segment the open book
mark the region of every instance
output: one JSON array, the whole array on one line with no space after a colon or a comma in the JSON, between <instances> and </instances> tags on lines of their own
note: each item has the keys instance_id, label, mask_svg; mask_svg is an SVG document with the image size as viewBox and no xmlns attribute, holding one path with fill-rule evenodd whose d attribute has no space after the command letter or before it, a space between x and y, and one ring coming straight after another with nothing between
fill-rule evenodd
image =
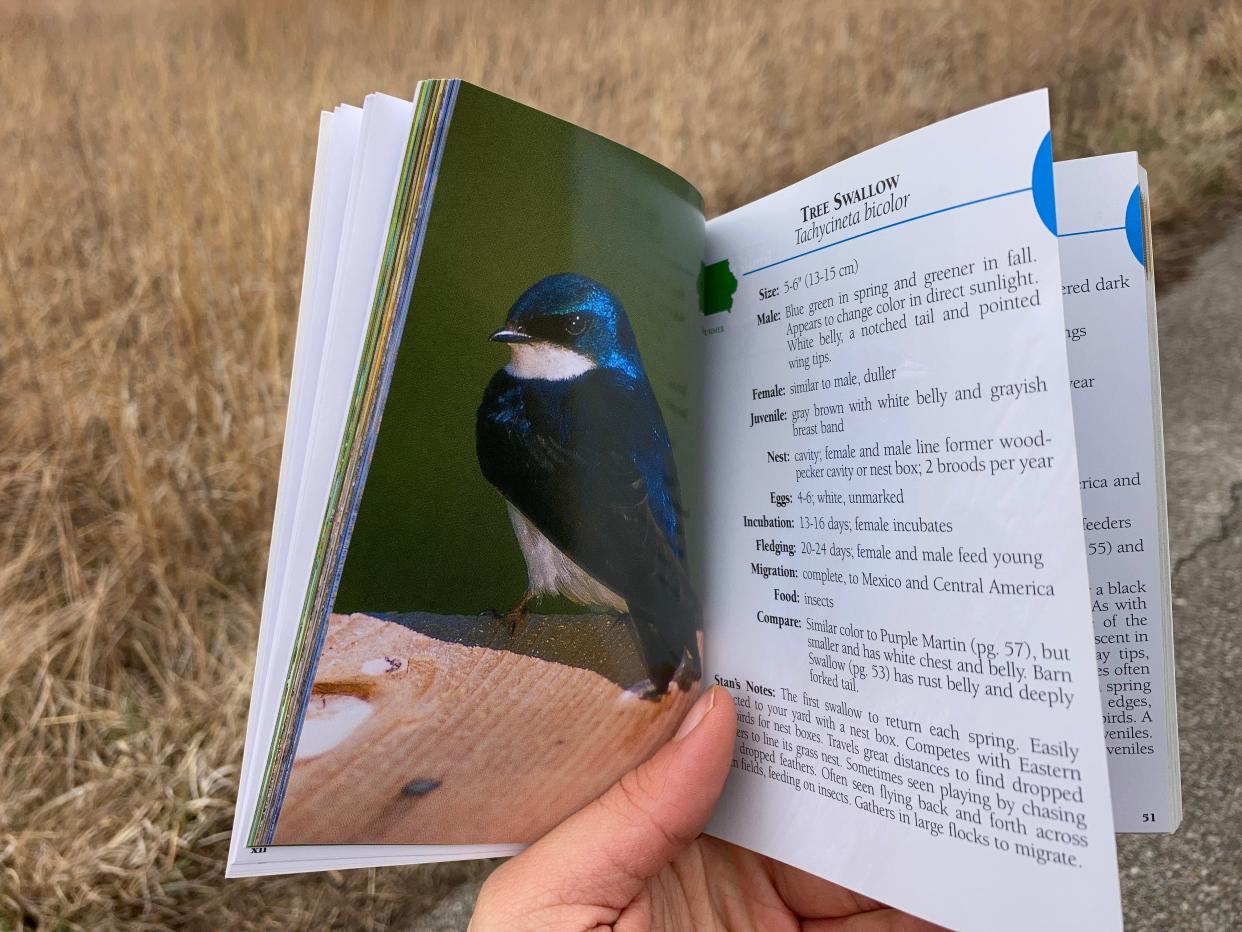
<instances>
[{"instance_id":1,"label":"open book","mask_svg":"<svg viewBox=\"0 0 1242 932\"><path fill-rule=\"evenodd\" d=\"M1054 164L1046 91L1028 93L922 128L709 222L696 189L672 172L615 143L463 82L423 81L410 102L377 94L321 117L293 371L250 717L229 870L235 876L511 854L593 798L666 741L704 683L725 684L737 699L740 720L734 768L708 831L952 928L1120 927L1114 831L1172 832L1181 817L1153 280L1145 176L1133 153Z\"/></svg>"}]
</instances>

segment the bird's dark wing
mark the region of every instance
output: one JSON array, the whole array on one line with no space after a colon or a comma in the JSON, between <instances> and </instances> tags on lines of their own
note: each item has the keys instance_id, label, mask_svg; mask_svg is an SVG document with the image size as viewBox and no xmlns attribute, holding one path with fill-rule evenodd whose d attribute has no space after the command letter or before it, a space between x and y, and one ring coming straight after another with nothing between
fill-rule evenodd
<instances>
[{"instance_id":1,"label":"bird's dark wing","mask_svg":"<svg viewBox=\"0 0 1242 932\"><path fill-rule=\"evenodd\" d=\"M517 380L502 370L491 381L479 410L476 439L480 464L485 477L560 550L597 580L626 599L646 654L653 682L662 692L677 667L687 655L698 675L697 631L701 626L699 603L691 585L686 564L680 487L664 422L648 382L599 368L569 381Z\"/></svg>"}]
</instances>

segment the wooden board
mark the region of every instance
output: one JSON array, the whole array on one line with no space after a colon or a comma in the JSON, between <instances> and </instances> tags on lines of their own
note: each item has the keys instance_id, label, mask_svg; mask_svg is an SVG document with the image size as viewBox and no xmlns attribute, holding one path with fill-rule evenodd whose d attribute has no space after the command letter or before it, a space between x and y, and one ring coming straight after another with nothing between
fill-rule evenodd
<instances>
[{"instance_id":1,"label":"wooden board","mask_svg":"<svg viewBox=\"0 0 1242 932\"><path fill-rule=\"evenodd\" d=\"M386 618L332 615L275 840L276 844L349 843L451 844L530 842L596 796L667 741L696 694L674 690L658 702L639 699L618 684L637 680L642 668L628 621L604 616L536 616L513 638L504 622L492 617L409 615Z\"/></svg>"}]
</instances>

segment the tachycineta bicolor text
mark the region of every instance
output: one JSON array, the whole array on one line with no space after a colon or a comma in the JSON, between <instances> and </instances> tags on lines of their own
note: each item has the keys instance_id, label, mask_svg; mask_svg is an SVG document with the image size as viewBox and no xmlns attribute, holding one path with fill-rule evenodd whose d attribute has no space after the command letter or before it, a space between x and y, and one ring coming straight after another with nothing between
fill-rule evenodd
<instances>
[{"instance_id":1,"label":"tachycineta bicolor text","mask_svg":"<svg viewBox=\"0 0 1242 932\"><path fill-rule=\"evenodd\" d=\"M511 615L522 616L531 597L557 593L575 602L631 615L644 657L649 679L630 688L649 699L665 694L673 680L685 689L701 676L698 641L701 611L687 571L680 489L666 425L644 369L630 322L618 298L591 278L569 273L545 277L521 295L491 339L509 345L512 359L490 379L476 417L477 454L483 475L504 496L528 572L528 589Z\"/></svg>"}]
</instances>

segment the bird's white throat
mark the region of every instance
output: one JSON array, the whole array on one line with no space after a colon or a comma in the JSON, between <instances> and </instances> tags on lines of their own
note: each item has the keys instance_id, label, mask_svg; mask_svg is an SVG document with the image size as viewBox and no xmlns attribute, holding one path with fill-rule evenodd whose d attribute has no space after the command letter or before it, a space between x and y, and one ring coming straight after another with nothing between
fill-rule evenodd
<instances>
[{"instance_id":1,"label":"bird's white throat","mask_svg":"<svg viewBox=\"0 0 1242 932\"><path fill-rule=\"evenodd\" d=\"M505 369L516 378L560 381L576 377L596 367L596 363L588 357L569 349L546 341L538 340L532 342L510 344L512 357Z\"/></svg>"}]
</instances>

